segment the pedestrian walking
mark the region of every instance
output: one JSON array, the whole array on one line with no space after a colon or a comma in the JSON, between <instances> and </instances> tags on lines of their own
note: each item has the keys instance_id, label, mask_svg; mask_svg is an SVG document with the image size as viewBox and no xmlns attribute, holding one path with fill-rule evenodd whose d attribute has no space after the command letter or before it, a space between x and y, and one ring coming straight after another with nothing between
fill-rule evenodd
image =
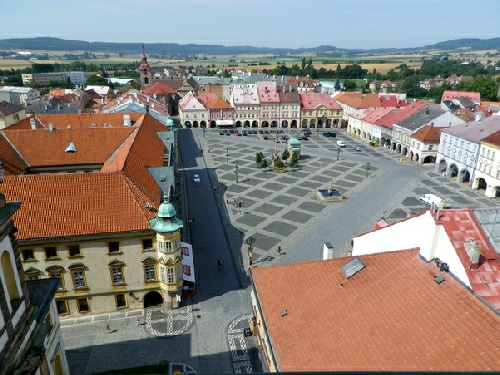
<instances>
[{"instance_id":1,"label":"pedestrian walking","mask_svg":"<svg viewBox=\"0 0 500 375\"><path fill-rule=\"evenodd\" d=\"M280 256L282 252L282 247L280 246L279 245L277 251Z\"/></svg>"},{"instance_id":2,"label":"pedestrian walking","mask_svg":"<svg viewBox=\"0 0 500 375\"><path fill-rule=\"evenodd\" d=\"M140 324L140 319L141 318L137 317L137 326L141 325Z\"/></svg>"},{"instance_id":3,"label":"pedestrian walking","mask_svg":"<svg viewBox=\"0 0 500 375\"><path fill-rule=\"evenodd\" d=\"M107 325L106 326L106 330L109 335L110 332L110 328L109 324Z\"/></svg>"}]
</instances>

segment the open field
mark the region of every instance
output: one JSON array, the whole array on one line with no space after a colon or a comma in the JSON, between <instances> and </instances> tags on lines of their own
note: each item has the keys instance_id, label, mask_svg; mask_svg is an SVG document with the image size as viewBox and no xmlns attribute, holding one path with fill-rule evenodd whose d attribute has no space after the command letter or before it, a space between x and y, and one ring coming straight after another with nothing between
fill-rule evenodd
<instances>
[{"instance_id":1,"label":"open field","mask_svg":"<svg viewBox=\"0 0 500 375\"><path fill-rule=\"evenodd\" d=\"M268 54L258 55L204 55L205 59L178 60L154 58L148 55L148 61L151 67L169 65L174 66L179 65L196 67L201 66L217 69L252 70L273 69L277 66L285 64L289 67L295 64L301 66L303 56L278 57ZM310 55L304 55L307 61L311 58L315 68L336 69L339 64L343 69L346 65L358 64L371 73L375 68L377 72L384 74L404 63L412 69L419 69L424 59L444 53L444 51L431 51L426 54L395 54L365 55L338 57L318 57ZM63 55L68 53L75 54L83 54L83 51L66 52L62 51L30 51L34 54L47 54L54 58L47 60L30 60L0 59L0 69L22 69L35 63L68 64L76 60L63 60ZM124 63L140 63L143 54L125 55L109 54L109 58L104 58L104 53L96 53L97 59L77 60L87 63L110 65ZM448 51L452 56L461 53L460 58L465 58L469 55L475 57L468 57L484 62L490 60L494 62L498 61L500 57L494 55L496 51L465 51Z\"/></svg>"}]
</instances>

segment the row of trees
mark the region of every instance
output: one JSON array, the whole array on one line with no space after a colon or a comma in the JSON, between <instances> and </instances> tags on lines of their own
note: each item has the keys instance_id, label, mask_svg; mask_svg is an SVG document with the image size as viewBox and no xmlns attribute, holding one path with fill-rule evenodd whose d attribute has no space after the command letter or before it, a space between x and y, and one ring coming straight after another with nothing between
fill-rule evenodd
<instances>
[{"instance_id":1,"label":"row of trees","mask_svg":"<svg viewBox=\"0 0 500 375\"><path fill-rule=\"evenodd\" d=\"M298 165L299 157L298 153L292 152L291 154L286 148L281 154L281 156L274 161L274 167L277 169L283 169L287 166L294 167ZM255 157L255 161L258 167L264 168L268 168L269 164L267 160L262 152L258 152ZM289 158L291 160L288 162Z\"/></svg>"}]
</instances>

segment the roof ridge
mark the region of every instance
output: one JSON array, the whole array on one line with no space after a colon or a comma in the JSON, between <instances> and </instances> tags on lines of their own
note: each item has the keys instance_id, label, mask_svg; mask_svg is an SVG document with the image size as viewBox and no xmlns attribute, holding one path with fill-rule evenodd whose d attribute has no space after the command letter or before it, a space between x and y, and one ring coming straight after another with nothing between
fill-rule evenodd
<instances>
[{"instance_id":1,"label":"roof ridge","mask_svg":"<svg viewBox=\"0 0 500 375\"><path fill-rule=\"evenodd\" d=\"M13 150L17 155L24 163L27 166L25 167L30 167L30 165L27 161L22 155L19 151L10 140L5 133L6 132L0 132L6 141Z\"/></svg>"}]
</instances>

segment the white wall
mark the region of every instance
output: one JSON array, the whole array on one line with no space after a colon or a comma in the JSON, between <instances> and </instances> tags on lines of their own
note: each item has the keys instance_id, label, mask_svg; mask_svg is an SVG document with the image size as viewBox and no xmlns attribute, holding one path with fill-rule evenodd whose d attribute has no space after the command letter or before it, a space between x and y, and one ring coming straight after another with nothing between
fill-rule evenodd
<instances>
[{"instance_id":1,"label":"white wall","mask_svg":"<svg viewBox=\"0 0 500 375\"><path fill-rule=\"evenodd\" d=\"M405 250L413 248L420 248L420 255L428 261L438 258L442 261L448 264L451 273L466 285L470 287L470 282L464 267L461 262L443 226L436 223L430 211L427 211L425 214L401 221L392 225L354 238L352 255L355 256L385 252Z\"/></svg>"},{"instance_id":2,"label":"white wall","mask_svg":"<svg viewBox=\"0 0 500 375\"><path fill-rule=\"evenodd\" d=\"M396 251L419 247L425 252L430 253L434 236L435 228L435 222L429 210L425 213L392 225L354 238L353 243L352 255L354 256L392 251Z\"/></svg>"}]
</instances>

